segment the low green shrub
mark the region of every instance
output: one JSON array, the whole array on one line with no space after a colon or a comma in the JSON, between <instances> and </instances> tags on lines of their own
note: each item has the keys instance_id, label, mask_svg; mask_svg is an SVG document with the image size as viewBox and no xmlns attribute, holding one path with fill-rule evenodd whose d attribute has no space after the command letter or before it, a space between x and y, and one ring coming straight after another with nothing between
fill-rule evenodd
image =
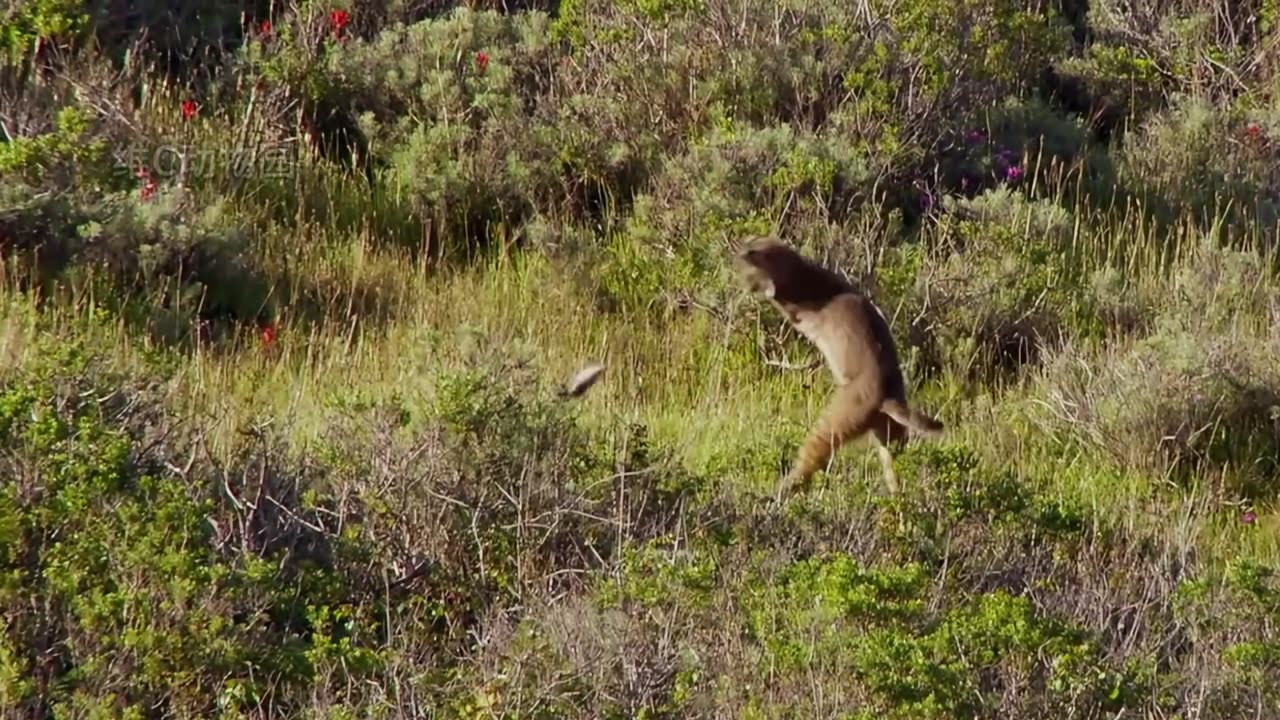
<instances>
[{"instance_id":1,"label":"low green shrub","mask_svg":"<svg viewBox=\"0 0 1280 720\"><path fill-rule=\"evenodd\" d=\"M269 284L249 253L247 233L228 213L226 204L197 209L168 193L152 194L115 193L88 200L81 196L32 195L22 191L0 195L0 226L13 244L0 248L32 272L31 282L54 293L60 288L79 289L95 285L114 293L102 301L167 341L190 339L201 321L253 322L272 313L268 306Z\"/></svg>"},{"instance_id":2,"label":"low green shrub","mask_svg":"<svg viewBox=\"0 0 1280 720\"><path fill-rule=\"evenodd\" d=\"M1157 218L1169 224L1187 213L1203 228L1242 228L1243 236L1231 238L1236 241L1255 241L1270 235L1280 220L1280 171L1276 171L1280 147L1269 138L1277 125L1275 114L1251 113L1222 109L1193 96L1182 98L1167 110L1154 114L1147 122L1128 135L1116 154L1119 181L1146 203Z\"/></svg>"},{"instance_id":3,"label":"low green shrub","mask_svg":"<svg viewBox=\"0 0 1280 720\"><path fill-rule=\"evenodd\" d=\"M1272 564L1249 558L1237 558L1215 571L1182 583L1173 605L1186 630L1186 639L1211 654L1200 662L1203 683L1212 701L1205 707L1220 712L1230 712L1237 707L1266 707L1280 700L1280 641L1276 634L1276 619L1280 606L1280 588L1277 584L1277 571Z\"/></svg>"},{"instance_id":4,"label":"low green shrub","mask_svg":"<svg viewBox=\"0 0 1280 720\"><path fill-rule=\"evenodd\" d=\"M5 66L15 66L34 54L36 47L46 41L62 41L78 39L86 29L89 18L81 0L39 0L16 7L6 18L5 24L0 33L0 48L4 53Z\"/></svg>"},{"instance_id":5,"label":"low green shrub","mask_svg":"<svg viewBox=\"0 0 1280 720\"><path fill-rule=\"evenodd\" d=\"M1072 247L1074 223L1070 213L1050 200L1031 200L1006 186L972 198L947 198L945 214L939 219L939 246L921 261L902 312L928 328L932 345L939 356L934 362L959 377L974 380L990 380L1038 361L1044 349L1060 342L1065 337L1099 339L1105 331L1091 286L1081 277Z\"/></svg>"},{"instance_id":6,"label":"low green shrub","mask_svg":"<svg viewBox=\"0 0 1280 720\"><path fill-rule=\"evenodd\" d=\"M1273 323L1268 323L1277 298L1262 279L1271 273L1256 255L1204 245L1178 266L1174 281L1149 301L1153 314L1149 335L1091 355L1065 348L1048 363L1043 389L1057 401L1039 414L1042 429L1059 437L1072 439L1125 466L1190 483L1207 471L1223 474L1229 491L1251 497L1271 496L1268 484L1280 457L1276 422L1280 406L1280 368L1275 361L1276 335Z\"/></svg>"},{"instance_id":7,"label":"low green shrub","mask_svg":"<svg viewBox=\"0 0 1280 720\"><path fill-rule=\"evenodd\" d=\"M565 594L587 596L592 575L617 569L642 582L637 562L684 521L691 490L637 434L617 458L576 427L561 401L513 376L504 384L481 370L442 380L435 401L419 416L402 405L352 406L323 446L301 458L276 449L270 436L258 432L223 465L203 453L143 379L110 373L73 343L29 365L0 386L0 459L7 481L0 485L0 618L0 694L11 709L184 714L287 712L369 702L400 677L406 681L390 698L404 706L458 701L474 691L458 660L482 649L476 640ZM489 431L500 426L503 443L494 443Z\"/></svg>"},{"instance_id":8,"label":"low green shrub","mask_svg":"<svg viewBox=\"0 0 1280 720\"><path fill-rule=\"evenodd\" d=\"M52 127L45 132L19 137L0 145L0 181L11 190L25 189L33 193L37 188L67 191L77 188L93 188L103 191L120 190L128 181L127 176L114 165L108 141L101 133L102 124L91 110L76 105L59 105L50 120Z\"/></svg>"},{"instance_id":9,"label":"low green shrub","mask_svg":"<svg viewBox=\"0 0 1280 720\"><path fill-rule=\"evenodd\" d=\"M267 559L218 553L219 521L210 489L166 468L159 457L144 452L142 419L133 389L114 377L95 387L89 361L70 348L49 359L57 368L7 383L0 392L0 436L5 464L0 519L6 538L0 566L3 570L4 690L7 706L32 712L83 713L123 711L143 718L162 708L173 713L206 714L221 705L257 704L311 673L314 644L326 642L321 629L313 636L301 600L325 606L323 575L301 573L282 586L275 565ZM347 658L357 669L377 661L352 648Z\"/></svg>"},{"instance_id":10,"label":"low green shrub","mask_svg":"<svg viewBox=\"0 0 1280 720\"><path fill-rule=\"evenodd\" d=\"M836 555L797 562L779 576L777 585L748 600L753 636L766 647L763 661L788 680L820 673L826 681L839 676L856 687L839 694L859 708L854 717L974 717L996 710L1019 715L1036 712L1092 711L1121 706L1142 687L1122 668L1110 667L1096 641L1079 629L1038 611L1030 599L998 589L960 602L935 615L928 607L929 576L920 565L868 569L847 555Z\"/></svg>"}]
</instances>

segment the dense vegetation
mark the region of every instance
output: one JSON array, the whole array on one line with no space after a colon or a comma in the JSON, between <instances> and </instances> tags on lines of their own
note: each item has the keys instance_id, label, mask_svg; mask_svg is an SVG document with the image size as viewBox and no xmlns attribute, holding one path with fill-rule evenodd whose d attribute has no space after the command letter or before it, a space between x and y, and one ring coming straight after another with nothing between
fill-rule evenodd
<instances>
[{"instance_id":1,"label":"dense vegetation","mask_svg":"<svg viewBox=\"0 0 1280 720\"><path fill-rule=\"evenodd\" d=\"M1280 713L1280 276L1280 5L1274 0L866 0L533 0L521 6L417 0L274 3L22 0L0 13L0 699L6 717L391 717L1254 718ZM904 493L887 496L874 454L848 447L808 494L773 504L773 489L831 386L812 349L734 278L728 257L747 233L774 233L856 279L891 316L916 401L949 425L944 441L913 443L897 460ZM589 359L606 362L605 376L584 398L562 398L559 385Z\"/></svg>"}]
</instances>

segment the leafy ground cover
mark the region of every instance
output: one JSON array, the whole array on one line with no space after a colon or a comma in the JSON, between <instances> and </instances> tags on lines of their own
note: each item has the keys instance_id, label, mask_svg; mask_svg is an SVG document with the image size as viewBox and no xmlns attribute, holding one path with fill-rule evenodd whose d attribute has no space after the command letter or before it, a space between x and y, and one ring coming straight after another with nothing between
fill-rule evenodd
<instances>
[{"instance_id":1,"label":"leafy ground cover","mask_svg":"<svg viewBox=\"0 0 1280 720\"><path fill-rule=\"evenodd\" d=\"M1280 708L1280 552L1276 507L1280 438L1280 286L1274 254L1280 218L1280 7L1272 0L733 2L717 0L563 0L557 3L134 3L33 0L0 17L0 708L20 717L538 717L1123 718L1270 717ZM874 455L849 447L807 494L775 506L771 492L831 387L808 345L734 280L727 258L745 233L773 232L848 274L876 298L893 322L915 398L948 423L946 440L914 444L898 458L903 494L885 496ZM559 385L589 359L608 367L586 397L562 398Z\"/></svg>"}]
</instances>

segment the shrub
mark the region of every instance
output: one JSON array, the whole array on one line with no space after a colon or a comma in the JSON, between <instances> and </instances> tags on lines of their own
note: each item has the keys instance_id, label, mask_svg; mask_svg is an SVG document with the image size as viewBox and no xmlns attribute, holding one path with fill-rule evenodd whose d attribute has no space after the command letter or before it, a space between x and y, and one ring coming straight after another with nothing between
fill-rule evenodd
<instances>
[{"instance_id":1,"label":"shrub","mask_svg":"<svg viewBox=\"0 0 1280 720\"><path fill-rule=\"evenodd\" d=\"M1166 84L1156 63L1128 46L1095 42L1082 55L1060 59L1054 66L1050 78L1056 100L1068 109L1084 115L1088 124L1102 140L1110 140L1126 120L1139 124L1164 105Z\"/></svg>"},{"instance_id":2,"label":"shrub","mask_svg":"<svg viewBox=\"0 0 1280 720\"><path fill-rule=\"evenodd\" d=\"M100 190L120 189L125 176L112 163L107 140L99 134L95 114L83 107L63 104L54 114L49 131L15 139L0 146L0 179L15 189L21 187L29 191L38 188L54 189L66 192L78 187L95 187Z\"/></svg>"},{"instance_id":3,"label":"shrub","mask_svg":"<svg viewBox=\"0 0 1280 720\"><path fill-rule=\"evenodd\" d=\"M0 38L0 47L4 52L6 65L17 65L32 54L37 45L49 40L63 40L77 38L85 29L88 17L80 0L40 0L19 6L8 16Z\"/></svg>"},{"instance_id":4,"label":"shrub","mask_svg":"<svg viewBox=\"0 0 1280 720\"><path fill-rule=\"evenodd\" d=\"M1264 271L1257 256L1204 246L1180 266L1178 278L1156 307L1151 334L1105 352L1106 362L1083 362L1079 353L1068 348L1057 353L1046 369L1046 391L1057 400L1050 413L1041 415L1044 429L1070 437L1124 465L1189 482L1205 469L1226 472L1233 489L1248 496L1266 492L1265 485L1280 458L1277 411L1280 406L1280 369L1273 360L1277 341L1272 322L1257 328L1240 324L1241 317L1270 318L1274 312L1275 295L1258 282Z\"/></svg>"},{"instance_id":5,"label":"shrub","mask_svg":"<svg viewBox=\"0 0 1280 720\"><path fill-rule=\"evenodd\" d=\"M644 559L623 550L668 535L683 521L692 489L633 431L626 456L611 458L564 413L565 405L513 377L507 385L480 371L444 379L428 415L417 417L394 404L346 411L326 444L310 457L290 457L263 433L235 450L226 464L211 461L158 404L145 381L109 373L75 345L68 345L0 385L0 454L8 482L0 486L1 577L0 691L9 706L86 712L113 704L140 712L286 712L369 701L392 677L406 679L392 699L403 706L457 701L474 689L457 661L480 649L477 638L502 636L505 624L559 596L586 594L590 576ZM505 442L489 440L497 422Z\"/></svg>"},{"instance_id":6,"label":"shrub","mask_svg":"<svg viewBox=\"0 0 1280 720\"><path fill-rule=\"evenodd\" d=\"M1141 58L1148 61L1137 66L1142 73L1138 79L1149 79L1152 65L1160 68L1164 86L1173 92L1200 95L1215 101L1235 97L1242 86L1266 87L1275 76L1276 64L1263 48L1269 33L1276 29L1277 9L1271 0L1248 0L1219 8L1192 0L1141 0L1123 5L1108 3L1102 11L1091 11L1089 17L1093 32L1105 47L1098 55L1110 56L1122 66Z\"/></svg>"},{"instance_id":7,"label":"shrub","mask_svg":"<svg viewBox=\"0 0 1280 720\"><path fill-rule=\"evenodd\" d=\"M899 568L865 568L850 558L839 554L798 562L783 572L776 588L762 592L750 602L752 634L767 648L763 661L774 665L784 678L796 667L811 678L816 670L825 680L838 676L855 680L857 690L840 694L850 707L861 708L854 716L929 717L971 716L998 708L1005 713L1099 710L1137 689L1134 679L1108 668L1097 645L1080 630L1037 611L1030 599L998 590L976 596L934 616L926 610L927 576L918 565ZM1032 696L1017 689L1030 686L1040 690Z\"/></svg>"},{"instance_id":8,"label":"shrub","mask_svg":"<svg viewBox=\"0 0 1280 720\"><path fill-rule=\"evenodd\" d=\"M287 684L307 674L307 643L296 595L310 583L278 587L272 564L218 555L213 541L218 523L205 520L214 508L208 491L165 469L157 456L142 453L142 420L147 412L131 387L102 378L95 393L91 366L71 349L49 359L63 367L7 383L0 392L0 442L4 447L5 482L0 499L0 525L7 535L0 563L5 578L2 669L6 706L36 712L90 713L114 708L143 715L161 707L173 713L206 713L222 702L252 702L271 692L266 676Z\"/></svg>"},{"instance_id":9,"label":"shrub","mask_svg":"<svg viewBox=\"0 0 1280 720\"><path fill-rule=\"evenodd\" d=\"M1044 347L1058 342L1064 336L1097 338L1101 331L1090 290L1073 268L1079 267L1071 252L1073 225L1070 214L1050 200L1030 201L1006 186L971 199L948 199L945 214L940 220L941 251L935 252L920 270L906 312L923 315L937 344L941 364L963 378L991 378L1029 363L1037 363Z\"/></svg>"},{"instance_id":10,"label":"shrub","mask_svg":"<svg viewBox=\"0 0 1280 720\"><path fill-rule=\"evenodd\" d=\"M367 152L389 167L388 183L413 199L418 211L434 220L432 229L440 238L480 240L502 228L511 236L535 213L605 218L614 200L625 201L645 176L654 152L637 116L607 94L578 94L559 76L564 72L547 34L547 16L537 12L508 17L458 8L444 17L409 25L392 25L368 41L354 40L342 45L325 43L323 62L315 63L303 45L286 43L276 50L260 49L246 55L246 70L284 84L317 108L348 118L349 132L367 139Z\"/></svg>"},{"instance_id":11,"label":"shrub","mask_svg":"<svg viewBox=\"0 0 1280 720\"><path fill-rule=\"evenodd\" d=\"M1005 186L1028 190L1035 185L1041 196L1051 196L1069 187L1068 179L1091 153L1087 134L1079 122L1061 117L1039 102L1027 102L1010 99L990 110L981 126L968 129L952 143L952 150L941 155L937 176L937 184L922 201L926 213L939 204L943 193L974 197L986 190Z\"/></svg>"},{"instance_id":12,"label":"shrub","mask_svg":"<svg viewBox=\"0 0 1280 720\"><path fill-rule=\"evenodd\" d=\"M247 253L246 232L228 215L224 204L198 210L183 204L169 193L145 198L115 193L89 203L74 197L29 196L20 198L0 197L0 226L8 229L15 243L3 250L25 254L27 266L37 271L34 281L51 289L59 287L82 288L95 283L119 293L116 309L135 316L170 341L188 335L198 319L253 320L269 313L267 283ZM38 265L30 265L33 254Z\"/></svg>"},{"instance_id":13,"label":"shrub","mask_svg":"<svg viewBox=\"0 0 1280 720\"><path fill-rule=\"evenodd\" d=\"M625 228L627 253L641 254L660 265L664 286L691 290L706 285L709 278L722 280L711 285L725 286L726 253L748 234L768 233L777 226L791 224L797 216L840 219L847 215L855 187L866 181L865 170L858 158L832 140L801 134L784 125L765 129L743 128L715 131L685 156L672 160L655 180L650 191L636 199L635 209Z\"/></svg>"},{"instance_id":14,"label":"shrub","mask_svg":"<svg viewBox=\"0 0 1280 720\"><path fill-rule=\"evenodd\" d=\"M1265 707L1280 699L1280 677L1277 673L1280 645L1275 629L1276 612L1280 609L1276 569L1273 564L1248 557L1239 557L1203 576L1183 582L1174 600L1174 609L1186 629L1186 639L1204 650L1204 657L1199 658L1199 673L1210 700L1205 706L1221 712L1232 712L1231 708L1254 706Z\"/></svg>"},{"instance_id":15,"label":"shrub","mask_svg":"<svg viewBox=\"0 0 1280 720\"><path fill-rule=\"evenodd\" d=\"M1259 113L1247 121L1240 113L1220 110L1196 98L1186 97L1166 111L1154 116L1137 131L1129 135L1117 153L1119 181L1151 206L1158 218L1170 223L1177 215L1188 214L1205 229L1227 219L1226 227L1257 225L1253 238L1270 234L1280 220L1280 173L1276 171L1279 148L1262 130L1276 126L1271 116ZM1249 122L1255 123L1259 131L1250 130Z\"/></svg>"},{"instance_id":16,"label":"shrub","mask_svg":"<svg viewBox=\"0 0 1280 720\"><path fill-rule=\"evenodd\" d=\"M538 12L509 17L457 9L445 17L388 27L370 40L321 41L307 24L270 45L254 42L245 55L241 71L275 78L319 108L342 115L349 132L368 136L370 153L391 164L396 182L415 196L447 237L463 232L475 240L500 224L509 235L534 213L567 212L569 217L604 223L612 209L625 208L662 166L679 160L689 143L714 128L788 126L797 133L830 131L815 154L802 146L775 181L802 197L808 176L831 179L830 160L852 171L821 205L834 203L837 215L846 195L869 198L879 176L892 175L889 191L901 195L902 162L926 161L960 116L975 116L990 99L1021 91L1020 71L1044 65L1062 46L1061 25L1049 10L1009 5L895 12L891 25L871 26L850 10L823 6L784 15L797 40L782 42L772 28L773 11L752 5L740 21L714 5L608 6L575 2L552 25ZM654 44L630 42L638 20L662 22L663 31L685 49L674 53ZM944 25L1007 40L987 51L947 43ZM572 37L573 58L559 55L553 40ZM836 136L866 158L857 158L831 144ZM893 88L909 85L917 90L911 98ZM942 46L954 52L944 72Z\"/></svg>"},{"instance_id":17,"label":"shrub","mask_svg":"<svg viewBox=\"0 0 1280 720\"><path fill-rule=\"evenodd\" d=\"M1070 370L1065 356L1054 368L1059 397L1076 407L1066 415L1078 429L1071 431L1096 451L1105 452L1123 464L1158 474L1169 473L1187 483L1205 470L1231 471L1228 478L1238 491L1248 496L1266 493L1265 479L1274 471L1280 450L1276 443L1276 408L1280 406L1280 379L1268 360L1259 356L1252 339L1228 335L1208 336L1184 332L1162 332L1139 343L1109 364L1102 375L1089 380Z\"/></svg>"}]
</instances>

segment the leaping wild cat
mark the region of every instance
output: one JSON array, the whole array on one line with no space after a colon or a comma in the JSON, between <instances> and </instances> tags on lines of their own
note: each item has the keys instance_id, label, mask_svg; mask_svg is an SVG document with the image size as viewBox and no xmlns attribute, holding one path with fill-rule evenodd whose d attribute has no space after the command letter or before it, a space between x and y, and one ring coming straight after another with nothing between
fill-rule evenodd
<instances>
[{"instance_id":1,"label":"leaping wild cat","mask_svg":"<svg viewBox=\"0 0 1280 720\"><path fill-rule=\"evenodd\" d=\"M768 237L752 237L734 259L751 290L771 299L803 336L813 343L825 359L836 386L831 399L799 451L794 467L783 481L783 489L802 489L843 443L867 435L877 448L889 493L896 493L899 487L890 446L901 446L911 430L925 437L941 437L944 423L908 405L905 382L888 322L874 303L840 276L807 259L783 243Z\"/></svg>"}]
</instances>

